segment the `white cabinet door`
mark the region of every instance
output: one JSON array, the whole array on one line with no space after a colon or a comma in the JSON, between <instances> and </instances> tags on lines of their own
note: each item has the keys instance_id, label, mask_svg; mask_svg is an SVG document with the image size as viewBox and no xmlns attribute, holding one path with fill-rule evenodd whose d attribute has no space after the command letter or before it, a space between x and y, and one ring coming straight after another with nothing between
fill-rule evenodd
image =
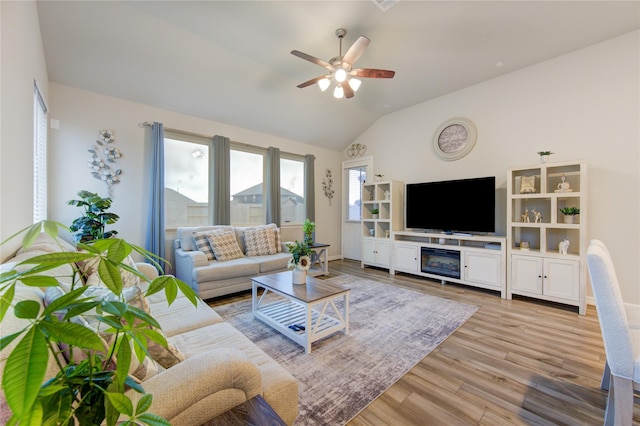
<instances>
[{"instance_id":1,"label":"white cabinet door","mask_svg":"<svg viewBox=\"0 0 640 426\"><path fill-rule=\"evenodd\" d=\"M467 281L497 288L501 288L501 281L500 277L501 271L501 255L496 253L470 252L464 251L464 280Z\"/></svg>"},{"instance_id":2,"label":"white cabinet door","mask_svg":"<svg viewBox=\"0 0 640 426\"><path fill-rule=\"evenodd\" d=\"M376 248L376 263L381 266L389 268L390 264L390 243L387 239L387 241L377 241Z\"/></svg>"},{"instance_id":3,"label":"white cabinet door","mask_svg":"<svg viewBox=\"0 0 640 426\"><path fill-rule=\"evenodd\" d=\"M544 285L543 292L545 295L574 301L579 301L579 261L566 260L547 258L544 263Z\"/></svg>"},{"instance_id":4,"label":"white cabinet door","mask_svg":"<svg viewBox=\"0 0 640 426\"><path fill-rule=\"evenodd\" d=\"M365 264L376 264L376 242L374 238L363 238L362 249L362 262Z\"/></svg>"},{"instance_id":5,"label":"white cabinet door","mask_svg":"<svg viewBox=\"0 0 640 426\"><path fill-rule=\"evenodd\" d=\"M418 266L418 259L419 247L415 245L405 244L395 244L394 253L394 265L395 269L406 272L410 272L414 273L419 271Z\"/></svg>"},{"instance_id":6,"label":"white cabinet door","mask_svg":"<svg viewBox=\"0 0 640 426\"><path fill-rule=\"evenodd\" d=\"M512 255L511 260L511 285L514 290L534 294L542 294L542 259L537 257Z\"/></svg>"}]
</instances>

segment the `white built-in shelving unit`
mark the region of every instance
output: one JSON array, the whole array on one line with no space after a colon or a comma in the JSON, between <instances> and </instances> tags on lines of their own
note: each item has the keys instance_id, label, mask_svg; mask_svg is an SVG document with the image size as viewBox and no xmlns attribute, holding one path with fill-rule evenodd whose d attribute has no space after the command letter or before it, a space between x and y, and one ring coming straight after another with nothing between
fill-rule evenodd
<instances>
[{"instance_id":1,"label":"white built-in shelving unit","mask_svg":"<svg viewBox=\"0 0 640 426\"><path fill-rule=\"evenodd\" d=\"M507 187L507 235L509 240L508 249L508 298L515 294L576 306L582 316L586 311L586 257L587 239L586 235L587 215L586 209L587 169L585 163L569 162L567 163L544 163L530 167L510 170L508 174ZM575 216L572 223L566 222L565 217L559 210L565 207L576 207L580 209L580 214ZM559 246L565 239L570 243L566 254L561 253ZM541 216L536 222L535 211Z\"/></svg>"}]
</instances>

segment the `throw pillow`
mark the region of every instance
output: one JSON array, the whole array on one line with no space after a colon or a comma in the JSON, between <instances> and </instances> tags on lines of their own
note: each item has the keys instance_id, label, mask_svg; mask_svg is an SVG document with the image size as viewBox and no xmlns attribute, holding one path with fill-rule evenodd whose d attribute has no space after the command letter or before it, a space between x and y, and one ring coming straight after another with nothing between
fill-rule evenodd
<instances>
[{"instance_id":1,"label":"throw pillow","mask_svg":"<svg viewBox=\"0 0 640 426\"><path fill-rule=\"evenodd\" d=\"M97 275L97 272L100 259L94 258L76 263L78 267L86 279L86 283L93 275ZM119 268L123 288L129 288L140 284L140 278L136 275L122 268ZM123 259L122 263L133 269L136 269L135 263L130 255ZM94 282L92 285L99 285Z\"/></svg>"},{"instance_id":2,"label":"throw pillow","mask_svg":"<svg viewBox=\"0 0 640 426\"><path fill-rule=\"evenodd\" d=\"M273 223L271 224L266 225L266 227L273 230L276 250L277 254L278 253L282 252L281 229L277 227L277 225Z\"/></svg>"},{"instance_id":3,"label":"throw pillow","mask_svg":"<svg viewBox=\"0 0 640 426\"><path fill-rule=\"evenodd\" d=\"M208 260L214 260L215 256L212 248L207 237L209 235L215 234L215 232L194 232L193 235L198 251L202 252L206 255Z\"/></svg>"},{"instance_id":4,"label":"throw pillow","mask_svg":"<svg viewBox=\"0 0 640 426\"><path fill-rule=\"evenodd\" d=\"M207 236L213 250L215 256L218 261L226 261L238 258L244 257L235 237L235 233L233 231L229 231Z\"/></svg>"},{"instance_id":5,"label":"throw pillow","mask_svg":"<svg viewBox=\"0 0 640 426\"><path fill-rule=\"evenodd\" d=\"M251 229L247 229L244 234L246 250L246 255L249 256L272 255L277 253L275 245L275 236L273 230L263 227L259 227Z\"/></svg>"}]
</instances>

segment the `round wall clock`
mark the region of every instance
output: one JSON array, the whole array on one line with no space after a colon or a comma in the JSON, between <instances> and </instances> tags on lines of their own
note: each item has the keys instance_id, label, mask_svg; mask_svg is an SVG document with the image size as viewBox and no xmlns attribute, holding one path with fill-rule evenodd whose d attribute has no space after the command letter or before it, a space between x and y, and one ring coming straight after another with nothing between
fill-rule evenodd
<instances>
[{"instance_id":1,"label":"round wall clock","mask_svg":"<svg viewBox=\"0 0 640 426\"><path fill-rule=\"evenodd\" d=\"M476 129L474 123L465 118L454 118L446 122L439 127L434 136L434 147L436 152L442 159L450 161L460 159L469 153L475 145L476 139Z\"/></svg>"}]
</instances>

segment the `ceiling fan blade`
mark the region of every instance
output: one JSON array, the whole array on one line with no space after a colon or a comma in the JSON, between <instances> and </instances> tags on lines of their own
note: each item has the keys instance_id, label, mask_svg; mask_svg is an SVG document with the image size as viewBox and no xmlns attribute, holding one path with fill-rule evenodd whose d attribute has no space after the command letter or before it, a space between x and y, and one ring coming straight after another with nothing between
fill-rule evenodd
<instances>
[{"instance_id":1,"label":"ceiling fan blade","mask_svg":"<svg viewBox=\"0 0 640 426\"><path fill-rule=\"evenodd\" d=\"M293 55L323 67L326 68L331 71L334 68L329 63L320 59L299 51L295 50L294 50L290 52L293 54Z\"/></svg>"},{"instance_id":2,"label":"ceiling fan blade","mask_svg":"<svg viewBox=\"0 0 640 426\"><path fill-rule=\"evenodd\" d=\"M395 71L376 69L370 69L367 68L363 69L355 69L351 71L351 75L364 78L393 78L395 74Z\"/></svg>"},{"instance_id":3,"label":"ceiling fan blade","mask_svg":"<svg viewBox=\"0 0 640 426\"><path fill-rule=\"evenodd\" d=\"M360 36L353 44L348 50L345 54L342 60L343 64L346 62L350 65L348 66L352 66L362 54L371 41L365 36Z\"/></svg>"},{"instance_id":4,"label":"ceiling fan blade","mask_svg":"<svg viewBox=\"0 0 640 426\"><path fill-rule=\"evenodd\" d=\"M314 84L323 79L328 77L325 75L321 76L319 76L317 77L297 85L298 88L304 88Z\"/></svg>"},{"instance_id":5,"label":"ceiling fan blade","mask_svg":"<svg viewBox=\"0 0 640 426\"><path fill-rule=\"evenodd\" d=\"M350 85L346 82L341 85L343 89L345 98L351 98L354 96L354 92Z\"/></svg>"}]
</instances>

